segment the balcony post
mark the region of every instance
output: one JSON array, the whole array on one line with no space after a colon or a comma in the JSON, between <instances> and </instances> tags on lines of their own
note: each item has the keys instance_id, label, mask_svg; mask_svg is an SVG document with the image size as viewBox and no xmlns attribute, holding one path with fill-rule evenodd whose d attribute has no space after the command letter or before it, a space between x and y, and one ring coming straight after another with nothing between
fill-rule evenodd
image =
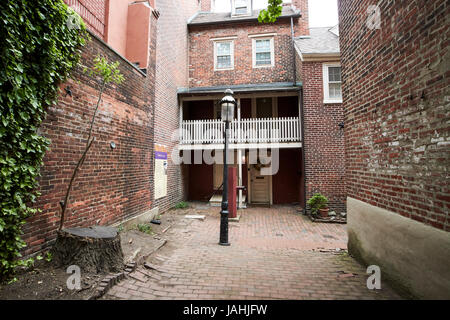
<instances>
[{"instance_id":1,"label":"balcony post","mask_svg":"<svg viewBox=\"0 0 450 320\"><path fill-rule=\"evenodd\" d=\"M242 135L241 114L241 100L239 97L237 100L237 114L238 134L238 139L237 143L241 143L242 141ZM238 185L242 187L242 149L239 148L237 158L238 156ZM242 208L242 191L243 190L239 189L238 202L238 208Z\"/></svg>"},{"instance_id":2,"label":"balcony post","mask_svg":"<svg viewBox=\"0 0 450 320\"><path fill-rule=\"evenodd\" d=\"M183 141L183 100L180 101L179 110L179 130L180 128L179 135L179 140L181 144Z\"/></svg>"}]
</instances>

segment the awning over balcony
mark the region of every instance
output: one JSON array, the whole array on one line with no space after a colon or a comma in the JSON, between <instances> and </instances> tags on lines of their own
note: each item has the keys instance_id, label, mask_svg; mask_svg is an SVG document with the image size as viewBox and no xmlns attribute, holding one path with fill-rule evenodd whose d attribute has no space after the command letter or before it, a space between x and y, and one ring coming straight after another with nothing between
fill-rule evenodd
<instances>
[{"instance_id":1,"label":"awning over balcony","mask_svg":"<svg viewBox=\"0 0 450 320\"><path fill-rule=\"evenodd\" d=\"M231 85L208 87L181 88L178 89L178 95L182 97L191 96L215 95L219 94L223 94L226 89L231 89L235 94L244 93L267 92L292 92L299 91L302 86L301 82L294 83L290 82L279 82L275 83L249 84L235 85Z\"/></svg>"}]
</instances>

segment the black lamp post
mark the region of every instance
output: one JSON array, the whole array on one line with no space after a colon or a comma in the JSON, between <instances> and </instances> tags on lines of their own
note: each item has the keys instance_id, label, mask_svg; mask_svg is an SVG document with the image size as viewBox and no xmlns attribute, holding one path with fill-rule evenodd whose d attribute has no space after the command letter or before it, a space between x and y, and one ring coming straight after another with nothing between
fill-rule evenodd
<instances>
[{"instance_id":1,"label":"black lamp post","mask_svg":"<svg viewBox=\"0 0 450 320\"><path fill-rule=\"evenodd\" d=\"M224 141L224 148L223 181L223 189L221 209L220 234L220 239L219 244L225 246L229 246L228 237L228 171L227 163L228 157L228 148L229 126L230 122L233 121L234 115L234 110L236 103L235 99L233 97L233 92L230 88L225 91L225 95L220 102L221 108L221 119L225 122Z\"/></svg>"}]
</instances>

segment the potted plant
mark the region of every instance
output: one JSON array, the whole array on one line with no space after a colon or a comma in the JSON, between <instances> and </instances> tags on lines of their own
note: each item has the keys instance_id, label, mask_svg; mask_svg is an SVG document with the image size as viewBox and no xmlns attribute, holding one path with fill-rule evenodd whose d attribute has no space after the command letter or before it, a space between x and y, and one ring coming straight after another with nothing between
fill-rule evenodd
<instances>
[{"instance_id":1,"label":"potted plant","mask_svg":"<svg viewBox=\"0 0 450 320\"><path fill-rule=\"evenodd\" d=\"M321 217L327 217L328 215L329 210L328 205L328 199L320 193L315 193L307 202L307 203L311 209L311 214L316 215L319 213Z\"/></svg>"}]
</instances>

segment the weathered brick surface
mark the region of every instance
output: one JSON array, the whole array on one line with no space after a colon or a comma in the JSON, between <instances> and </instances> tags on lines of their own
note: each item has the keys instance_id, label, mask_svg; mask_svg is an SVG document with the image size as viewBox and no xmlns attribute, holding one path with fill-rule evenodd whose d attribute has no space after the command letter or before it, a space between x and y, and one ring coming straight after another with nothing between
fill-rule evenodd
<instances>
[{"instance_id":1,"label":"weathered brick surface","mask_svg":"<svg viewBox=\"0 0 450 320\"><path fill-rule=\"evenodd\" d=\"M200 0L201 6L201 11L203 11L207 12L211 11L211 0Z\"/></svg>"},{"instance_id":2,"label":"weathered brick surface","mask_svg":"<svg viewBox=\"0 0 450 320\"><path fill-rule=\"evenodd\" d=\"M92 39L82 50L82 65L92 67L94 57L100 54L106 56L111 62L120 61L120 70L126 79L121 85L109 84L105 90L93 129L95 140L73 185L69 206L66 212L65 227L85 226L110 224L143 212L151 208L151 150L153 138L152 124L153 118L154 88L151 84L155 73L149 68L147 77L117 55L92 35ZM81 65L72 73L73 79L60 86L60 96L58 104L49 108L47 116L40 129L41 134L52 140L50 148L44 159L44 165L41 169L40 190L42 194L35 206L43 211L28 219L24 228L24 238L28 244L25 254L32 253L44 247L55 238L61 211L59 203L64 197L73 170L84 148L90 123L98 97L98 84L94 79L83 73ZM70 87L73 96L65 94L65 87ZM111 149L110 142L116 143L116 149Z\"/></svg>"},{"instance_id":3,"label":"weathered brick surface","mask_svg":"<svg viewBox=\"0 0 450 320\"><path fill-rule=\"evenodd\" d=\"M450 25L448 21L450 14L450 4L444 0L379 1L381 17L381 29L369 29L366 24L367 18L366 9L375 2L367 0L341 0L339 5L341 46L343 71L343 89L345 116L347 195L443 230L450 231L449 207L450 195L448 168L450 163L449 148L450 86L449 51Z\"/></svg>"},{"instance_id":4,"label":"weathered brick surface","mask_svg":"<svg viewBox=\"0 0 450 320\"><path fill-rule=\"evenodd\" d=\"M245 23L234 23L230 25L191 26L189 36L189 85L192 87L206 87L210 86L279 82L293 82L293 55L290 20L283 19L273 24ZM252 34L259 34L262 33L277 33L274 37L275 67L259 68L253 68L252 59L252 38L247 37ZM238 36L234 41L234 70L228 70L214 71L214 43L211 38L227 37L228 36Z\"/></svg>"},{"instance_id":5,"label":"weathered brick surface","mask_svg":"<svg viewBox=\"0 0 450 320\"><path fill-rule=\"evenodd\" d=\"M309 22L308 1L310 0L292 0L292 4L285 4L294 6L297 10L300 10L301 16L301 17L297 19L298 23L294 25L295 32L295 36L305 35L309 35Z\"/></svg>"},{"instance_id":6,"label":"weathered brick surface","mask_svg":"<svg viewBox=\"0 0 450 320\"><path fill-rule=\"evenodd\" d=\"M176 90L180 87L187 87L188 71L187 67L188 55L188 48L187 19L200 9L198 0L185 0L181 1L159 0L156 5L159 12L156 54L156 63L155 101L156 103L154 125L154 142L167 146L169 151L167 191L167 196L156 200L155 205L163 211L171 207L178 202L186 198L187 169L173 163L170 156L177 143L171 139L173 132L179 128L179 108Z\"/></svg>"},{"instance_id":7,"label":"weathered brick surface","mask_svg":"<svg viewBox=\"0 0 450 320\"><path fill-rule=\"evenodd\" d=\"M342 104L323 104L323 71L322 62L302 62L299 67L300 74L299 75L303 82L304 138L305 157L306 199L309 199L314 193L319 192L328 197L330 209L341 212L346 210L345 202L346 198L345 182L345 155L344 132L339 126L344 117Z\"/></svg>"}]
</instances>

